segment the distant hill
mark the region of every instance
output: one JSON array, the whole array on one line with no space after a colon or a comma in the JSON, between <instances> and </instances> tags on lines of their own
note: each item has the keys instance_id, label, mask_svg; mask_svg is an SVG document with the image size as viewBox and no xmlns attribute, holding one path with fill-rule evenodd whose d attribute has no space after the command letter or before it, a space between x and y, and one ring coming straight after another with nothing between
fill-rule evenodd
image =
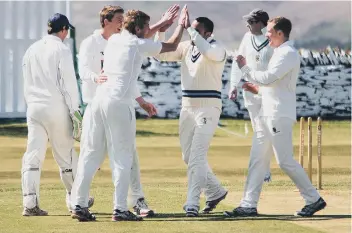
<instances>
[{"instance_id":1,"label":"distant hill","mask_svg":"<svg viewBox=\"0 0 352 233\"><path fill-rule=\"evenodd\" d=\"M72 20L77 29L77 34L78 44L85 37L92 33L94 29L99 28L99 18L98 14L101 8L106 4L115 4L120 5L126 9L139 9L148 13L151 17L151 23L156 22L160 18L162 13L172 4L178 4L182 6L187 3L191 15L191 19L201 16L206 16L213 20L215 25L214 35L225 44L228 49L233 49L237 47L243 35L247 30L245 23L241 17L255 8L261 8L267 11L271 17L280 16L284 16L290 19L293 24L293 29L290 37L296 41L297 46L313 49L325 48L328 44L345 48L351 48L351 2L332 1L328 2L324 1L320 2L315 1L307 2L300 1L294 2L224 2L217 1L211 2L154 2L150 1L138 2L114 2L108 1L90 2L76 1L71 2L72 10Z\"/></svg>"}]
</instances>

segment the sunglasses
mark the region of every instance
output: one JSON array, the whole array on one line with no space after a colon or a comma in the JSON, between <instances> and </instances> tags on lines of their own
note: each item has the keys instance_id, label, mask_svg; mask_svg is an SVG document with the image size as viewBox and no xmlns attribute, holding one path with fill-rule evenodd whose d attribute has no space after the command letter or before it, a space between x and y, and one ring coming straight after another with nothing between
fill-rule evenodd
<instances>
[{"instance_id":1,"label":"sunglasses","mask_svg":"<svg viewBox=\"0 0 352 233\"><path fill-rule=\"evenodd\" d=\"M249 20L246 22L250 25L251 25L258 22L258 21L253 20Z\"/></svg>"}]
</instances>

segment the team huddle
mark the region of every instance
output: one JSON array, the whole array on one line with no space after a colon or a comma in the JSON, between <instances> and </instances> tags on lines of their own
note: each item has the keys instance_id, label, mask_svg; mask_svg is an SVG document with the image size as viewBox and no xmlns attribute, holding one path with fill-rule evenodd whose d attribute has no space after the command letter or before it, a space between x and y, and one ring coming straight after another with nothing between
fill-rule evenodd
<instances>
[{"instance_id":1,"label":"team huddle","mask_svg":"<svg viewBox=\"0 0 352 233\"><path fill-rule=\"evenodd\" d=\"M53 155L60 169L60 177L66 189L66 205L73 218L82 221L93 221L97 218L88 210L94 203L94 198L89 195L91 182L108 153L114 188L112 221L139 221L146 217L152 217L155 213L147 204L140 180L140 170L136 145L136 122L134 100L150 117L157 114L157 108L142 97L137 84L143 61L148 56L161 61L177 61L181 63L182 107L179 118L179 136L183 159L187 167L188 185L187 197L183 208L187 217L198 217L200 210L200 194L204 193L206 201L202 214L211 213L228 194L208 164L207 155L210 144L218 124L222 108L221 94L223 69L228 56L226 50L213 36L214 24L208 17L199 17L190 23L188 8L172 5L156 24L149 26L150 17L142 11L132 10L125 12L122 7L108 5L100 11L100 28L81 42L79 53L79 73L82 83L82 97L85 107L80 109L80 99L71 51L63 42L72 26L66 16L57 13L48 20L48 34L28 48L23 59L24 94L27 105L28 141L22 164L23 216L45 216L49 213L39 207L40 174L49 139L52 146ZM257 207L263 183L271 180L270 159L273 152L280 167L294 182L305 201L305 206L294 215L307 217L324 208L326 204L312 184L304 170L293 158L292 127L296 120L296 84L300 68L300 57L289 38L292 26L290 21L284 17L269 18L268 14L259 8L243 16L249 30L244 36L233 60L229 98L233 100L237 97L239 85L243 80L243 98L250 117L254 134L252 139L247 180L239 207L223 213L228 217L258 216ZM171 37L166 40L165 33L175 22L177 24ZM80 140L80 155L75 154L74 139ZM128 195L132 201L133 213L129 210L127 202ZM189 40L181 42L184 30L189 34Z\"/></svg>"}]
</instances>

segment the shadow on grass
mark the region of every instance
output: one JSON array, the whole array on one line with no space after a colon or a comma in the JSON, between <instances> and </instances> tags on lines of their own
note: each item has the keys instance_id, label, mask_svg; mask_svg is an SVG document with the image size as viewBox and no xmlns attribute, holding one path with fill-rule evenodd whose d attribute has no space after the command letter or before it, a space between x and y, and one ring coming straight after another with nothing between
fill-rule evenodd
<instances>
[{"instance_id":1,"label":"shadow on grass","mask_svg":"<svg viewBox=\"0 0 352 233\"><path fill-rule=\"evenodd\" d=\"M50 214L50 212L48 216L42 216L45 217L70 217L71 219L71 215L69 214Z\"/></svg>"},{"instance_id":2,"label":"shadow on grass","mask_svg":"<svg viewBox=\"0 0 352 233\"><path fill-rule=\"evenodd\" d=\"M176 133L158 133L150 131L142 130L136 130L136 135L137 137L140 136L144 137L153 136L171 137L176 137L179 135Z\"/></svg>"},{"instance_id":3,"label":"shadow on grass","mask_svg":"<svg viewBox=\"0 0 352 233\"><path fill-rule=\"evenodd\" d=\"M256 217L228 217L224 216L222 212L215 212L215 213L204 215L206 214L200 214L199 217L186 217L184 213L159 213L152 217L146 218L143 220L148 221L168 221L172 222L177 221L238 221L242 220L251 221L270 220L287 221L319 221L339 219L346 219L351 218L351 215L318 215L311 217L299 217L291 215L265 214L261 214ZM111 213L100 213L98 212L93 214L97 215L97 220L104 223L106 218L111 218Z\"/></svg>"}]
</instances>

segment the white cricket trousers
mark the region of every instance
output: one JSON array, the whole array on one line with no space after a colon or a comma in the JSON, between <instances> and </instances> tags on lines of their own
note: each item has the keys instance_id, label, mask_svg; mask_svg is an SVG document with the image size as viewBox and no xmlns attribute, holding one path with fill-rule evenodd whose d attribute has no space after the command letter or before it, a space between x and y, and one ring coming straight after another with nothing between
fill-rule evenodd
<instances>
[{"instance_id":1,"label":"white cricket trousers","mask_svg":"<svg viewBox=\"0 0 352 233\"><path fill-rule=\"evenodd\" d=\"M268 147L262 148L261 144L257 142L258 137L257 134L257 130L258 124L260 125L259 121L259 117L261 106L261 99L256 98L251 101L251 104L246 104L246 107L248 111L250 118L253 131L252 142L250 153L251 158L251 154L255 153L264 154L261 156L267 157L271 157L272 153L272 151L271 147ZM266 177L270 176L270 159L266 165L267 167L266 172L263 178ZM249 98L248 93L246 95L247 100ZM244 93L248 92L249 91L243 91Z\"/></svg>"},{"instance_id":2,"label":"white cricket trousers","mask_svg":"<svg viewBox=\"0 0 352 233\"><path fill-rule=\"evenodd\" d=\"M74 148L74 140L72 136L72 123L67 106L63 103L48 104L34 103L29 103L27 110L27 118L28 132L27 149L23 157L22 164L22 180L23 206L27 208L32 208L39 205L39 197L40 175L47 148L47 142L50 141L54 158L60 169L60 177L66 189L66 203L68 207L70 206L69 197L76 172L77 162L78 158Z\"/></svg>"},{"instance_id":3,"label":"white cricket trousers","mask_svg":"<svg viewBox=\"0 0 352 233\"><path fill-rule=\"evenodd\" d=\"M187 200L185 206L190 207L195 207L199 209L200 195L203 189L207 201L211 201L217 199L222 196L227 192L221 185L209 166L207 159L207 155L210 144L218 124L220 113L220 109L213 107L183 107L181 110L179 124L179 135L183 158L184 162L187 164L188 170L188 187Z\"/></svg>"},{"instance_id":4,"label":"white cricket trousers","mask_svg":"<svg viewBox=\"0 0 352 233\"><path fill-rule=\"evenodd\" d=\"M277 118L269 117L259 117L259 124L257 128L257 139L254 143L258 143L258 147L265 151L269 150L272 145L277 162L280 167L291 179L295 184L299 190L307 205L315 202L321 197L317 191L313 186L304 170L294 158L293 156L292 129L294 122L292 119L284 117ZM240 204L241 207L256 208L257 206L263 183L263 178L267 169L267 164L270 163L270 154L258 153L251 153L248 174L244 192L244 196Z\"/></svg>"},{"instance_id":5,"label":"white cricket trousers","mask_svg":"<svg viewBox=\"0 0 352 233\"><path fill-rule=\"evenodd\" d=\"M136 204L138 199L143 198L144 198L144 195L140 178L140 170L138 154L136 148L136 142L134 145L133 161L132 164L130 180L130 188L131 192L129 196L131 206L135 206ZM90 121L92 120L91 113L90 114L91 110L88 103L83 119L82 129L82 133L80 145L81 151L86 145L87 147L87 143L86 139L88 134L92 133L91 125ZM84 159L84 155L83 154L79 157L78 162L78 164L83 163ZM101 164L104 161L105 157L104 157L97 159L96 162ZM104 150L104 155L106 154L107 148L106 150L106 146ZM88 201L88 197L89 199L88 193L86 197Z\"/></svg>"},{"instance_id":6,"label":"white cricket trousers","mask_svg":"<svg viewBox=\"0 0 352 233\"><path fill-rule=\"evenodd\" d=\"M85 123L90 122L83 127L90 132L84 134L84 140L85 144L81 148L77 173L72 192L72 205L79 205L82 207L88 207L89 189L94 175L104 159L106 148L107 147L112 173L113 182L115 187L114 198L114 208L123 211L128 210L127 203L127 199L135 142L136 125L135 112L132 102L127 103L108 97L103 98L95 97L94 101L86 107L91 109L85 112Z\"/></svg>"}]
</instances>

